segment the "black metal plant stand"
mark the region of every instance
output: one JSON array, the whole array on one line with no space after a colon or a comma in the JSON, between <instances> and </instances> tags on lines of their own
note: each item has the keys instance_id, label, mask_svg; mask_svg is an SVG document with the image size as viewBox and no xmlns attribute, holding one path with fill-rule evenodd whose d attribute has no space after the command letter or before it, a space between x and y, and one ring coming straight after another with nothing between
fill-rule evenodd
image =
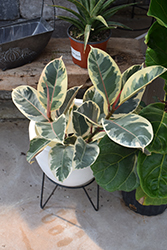
<instances>
[{"instance_id":1,"label":"black metal plant stand","mask_svg":"<svg viewBox=\"0 0 167 250\"><path fill-rule=\"evenodd\" d=\"M65 188L74 189L82 188L84 191L86 195L89 200L95 211L98 211L99 209L99 186L97 183L97 202L96 207L89 195L86 189L84 188L89 185L93 182L94 182L95 179L92 180L86 184L81 186L72 187L66 186L64 186L53 181L49 178L47 177L48 179L56 185L53 190L44 203L43 202L44 185L45 181L45 174L43 171L42 183L41 190L40 207L43 209L50 199L52 195L53 195L56 190L58 186Z\"/></svg>"}]
</instances>

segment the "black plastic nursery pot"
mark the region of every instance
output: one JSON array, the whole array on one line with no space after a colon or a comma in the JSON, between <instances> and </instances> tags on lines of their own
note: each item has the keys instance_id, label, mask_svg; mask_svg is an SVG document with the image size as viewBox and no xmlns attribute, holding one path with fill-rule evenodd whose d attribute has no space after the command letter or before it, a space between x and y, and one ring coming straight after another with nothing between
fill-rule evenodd
<instances>
[{"instance_id":1,"label":"black plastic nursery pot","mask_svg":"<svg viewBox=\"0 0 167 250\"><path fill-rule=\"evenodd\" d=\"M164 212L167 207L167 205L162 205L156 206L152 205L146 206L140 204L135 198L135 194L136 190L134 190L130 192L126 192L122 191L122 196L126 206L127 206L132 210L137 213L141 214L142 215L151 216L155 216L160 214Z\"/></svg>"}]
</instances>

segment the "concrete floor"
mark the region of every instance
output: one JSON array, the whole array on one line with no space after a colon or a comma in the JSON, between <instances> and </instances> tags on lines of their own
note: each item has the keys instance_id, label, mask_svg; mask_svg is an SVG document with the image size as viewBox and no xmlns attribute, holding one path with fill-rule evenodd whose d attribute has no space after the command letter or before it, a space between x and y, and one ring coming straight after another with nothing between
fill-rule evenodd
<instances>
[{"instance_id":1,"label":"concrete floor","mask_svg":"<svg viewBox=\"0 0 167 250\"><path fill-rule=\"evenodd\" d=\"M100 188L100 208L98 212L95 211L89 202L82 189L73 190L59 187L46 206L44 210L41 209L39 204L42 173L36 162L31 165L27 163L25 154L28 148L29 143L27 129L28 131L28 121L21 119L5 120L0 121L0 182L1 186L0 193L0 249L11 250L44 250L48 249L53 250L101 250L130 250L134 249L139 250L162 250L166 249L167 241L166 235L167 227L166 219L167 211L160 215L153 217L142 216L135 213L125 206L120 192L110 193ZM94 202L96 202L96 184L95 182L86 188ZM45 195L48 195L55 185L47 180L46 182Z\"/></svg>"},{"instance_id":2,"label":"concrete floor","mask_svg":"<svg viewBox=\"0 0 167 250\"><path fill-rule=\"evenodd\" d=\"M29 147L28 132L28 121L22 118L19 112L15 109L10 100L0 100L0 108L0 183L0 249L11 250L93 250L162 250L166 249L167 241L166 235L167 227L166 219L167 211L160 215L153 217L142 216L135 213L125 206L120 192L110 193L100 188L100 208L98 212L95 211L89 202L83 190L79 189L75 190L59 187L46 206L43 210L40 207L40 192L41 188L42 172L36 162L31 165L27 163L25 154ZM143 27L151 22L145 17L140 18L136 15L134 20L127 19L127 23L131 22L134 26L135 20L138 25L142 22ZM96 183L94 182L86 188L94 202L96 202ZM45 190L45 198L55 186L51 182L47 180ZM138 33L129 33L128 37L135 37L146 31L141 31ZM126 37L126 35L118 33L114 36L119 36Z\"/></svg>"}]
</instances>

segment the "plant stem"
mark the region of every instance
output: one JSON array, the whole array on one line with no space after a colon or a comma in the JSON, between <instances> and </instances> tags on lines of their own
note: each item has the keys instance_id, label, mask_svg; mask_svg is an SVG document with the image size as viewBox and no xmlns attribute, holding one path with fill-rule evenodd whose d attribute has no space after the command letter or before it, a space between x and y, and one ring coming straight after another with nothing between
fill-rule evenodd
<instances>
[{"instance_id":1,"label":"plant stem","mask_svg":"<svg viewBox=\"0 0 167 250\"><path fill-rule=\"evenodd\" d=\"M97 127L94 132L89 135L87 139L87 143L90 143L92 140L93 136L102 131L103 131L103 128L99 127Z\"/></svg>"}]
</instances>

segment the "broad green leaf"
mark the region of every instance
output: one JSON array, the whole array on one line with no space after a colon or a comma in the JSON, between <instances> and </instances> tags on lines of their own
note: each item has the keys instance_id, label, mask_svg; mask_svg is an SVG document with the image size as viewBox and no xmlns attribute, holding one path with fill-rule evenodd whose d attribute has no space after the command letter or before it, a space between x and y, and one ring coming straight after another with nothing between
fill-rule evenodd
<instances>
[{"instance_id":1,"label":"broad green leaf","mask_svg":"<svg viewBox=\"0 0 167 250\"><path fill-rule=\"evenodd\" d=\"M151 198L145 194L140 185L136 190L136 195L135 193L136 199L136 200L140 202L143 205L147 205L145 206L152 205L160 205L165 204L163 205L167 204L167 198ZM139 201L141 200L142 202Z\"/></svg>"},{"instance_id":2,"label":"broad green leaf","mask_svg":"<svg viewBox=\"0 0 167 250\"><path fill-rule=\"evenodd\" d=\"M105 52L99 49L98 49L91 47L91 50L88 57L88 70L89 76L94 86L100 93L104 99L104 102L105 100L107 106L109 106L114 102L118 95L121 89L121 73L117 65L113 59Z\"/></svg>"},{"instance_id":3,"label":"broad green leaf","mask_svg":"<svg viewBox=\"0 0 167 250\"><path fill-rule=\"evenodd\" d=\"M145 107L139 114L148 120L149 120L152 125L153 129L154 136L152 142L148 145L147 149L151 152L166 154L167 152L167 114L165 110L165 104L163 103L154 103Z\"/></svg>"},{"instance_id":4,"label":"broad green leaf","mask_svg":"<svg viewBox=\"0 0 167 250\"><path fill-rule=\"evenodd\" d=\"M52 172L57 179L62 182L69 176L73 169L72 164L73 153L74 151L74 146L72 145L66 145L58 144L50 150L49 155L50 168Z\"/></svg>"},{"instance_id":5,"label":"broad green leaf","mask_svg":"<svg viewBox=\"0 0 167 250\"><path fill-rule=\"evenodd\" d=\"M106 136L100 141L99 145L100 149L100 153L96 161L91 167L93 171L96 181L101 187L110 192L117 190L130 191L134 189L139 185L138 181L137 170L136 172L137 154L137 150L124 147L121 146L117 144L112 141Z\"/></svg>"},{"instance_id":6,"label":"broad green leaf","mask_svg":"<svg viewBox=\"0 0 167 250\"><path fill-rule=\"evenodd\" d=\"M63 141L65 136L66 122L65 115L63 114L56 120L52 122L44 122L36 123L36 128L40 136L43 137L48 140L56 142L63 143Z\"/></svg>"},{"instance_id":7,"label":"broad green leaf","mask_svg":"<svg viewBox=\"0 0 167 250\"><path fill-rule=\"evenodd\" d=\"M74 87L67 90L66 98L65 99L63 105L58 109L60 110L56 110L56 115L59 116L64 113L65 115L72 104L79 90L82 86L78 87L79 86L75 87Z\"/></svg>"},{"instance_id":8,"label":"broad green leaf","mask_svg":"<svg viewBox=\"0 0 167 250\"><path fill-rule=\"evenodd\" d=\"M145 43L146 43L148 47L146 51L146 57L145 62L147 66L155 65L159 65L163 66L167 68L167 57L166 42L165 42L167 39L167 28L164 27L159 24L157 23L159 22L155 22L150 28L146 37ZM162 77L165 79L167 79L167 73L166 73L161 76Z\"/></svg>"},{"instance_id":9,"label":"broad green leaf","mask_svg":"<svg viewBox=\"0 0 167 250\"><path fill-rule=\"evenodd\" d=\"M27 161L31 163L31 160L40 152L50 143L50 140L48 140L44 138L38 137L36 137L30 141L30 144L29 149L27 153L27 158L26 156Z\"/></svg>"},{"instance_id":10,"label":"broad green leaf","mask_svg":"<svg viewBox=\"0 0 167 250\"><path fill-rule=\"evenodd\" d=\"M97 104L91 101L87 101L85 102L80 106L78 108L75 112L76 112L83 116L87 119L88 119L91 124L94 124L98 126L98 122L100 114L100 109Z\"/></svg>"},{"instance_id":11,"label":"broad green leaf","mask_svg":"<svg viewBox=\"0 0 167 250\"><path fill-rule=\"evenodd\" d=\"M148 13L146 14L149 16L151 16L157 19L159 23L167 28L167 5L166 0L151 0Z\"/></svg>"},{"instance_id":12,"label":"broad green leaf","mask_svg":"<svg viewBox=\"0 0 167 250\"><path fill-rule=\"evenodd\" d=\"M33 88L29 86L19 86L12 91L12 100L17 107L27 118L31 120L40 122L44 121L48 121L47 114L46 116L46 111L42 106L38 99L36 89Z\"/></svg>"},{"instance_id":13,"label":"broad green leaf","mask_svg":"<svg viewBox=\"0 0 167 250\"><path fill-rule=\"evenodd\" d=\"M137 169L140 180L140 185L143 190L149 197L154 198L167 198L167 154L162 154L152 153L149 157L144 154L140 152L138 156L138 160Z\"/></svg>"},{"instance_id":14,"label":"broad green leaf","mask_svg":"<svg viewBox=\"0 0 167 250\"><path fill-rule=\"evenodd\" d=\"M112 118L117 119L123 116L124 115L128 115L126 114L131 113L135 111L139 105L140 103L145 90L145 88L142 89L126 101L121 105L118 107L116 106L117 109L114 112L112 116Z\"/></svg>"},{"instance_id":15,"label":"broad green leaf","mask_svg":"<svg viewBox=\"0 0 167 250\"><path fill-rule=\"evenodd\" d=\"M99 119L100 121L102 117L103 118L108 114L108 110L106 105L105 107L106 102L105 104L103 97L101 95L93 85L92 87L88 88L88 89L85 93L83 97L83 102L90 100L91 100L97 104L99 106L100 110L100 115Z\"/></svg>"},{"instance_id":16,"label":"broad green leaf","mask_svg":"<svg viewBox=\"0 0 167 250\"><path fill-rule=\"evenodd\" d=\"M73 111L72 121L74 132L77 136L80 136L85 137L87 134L88 136L88 134L90 130L90 128L87 123L84 117L85 116L83 116L78 113L74 111L74 113Z\"/></svg>"},{"instance_id":17,"label":"broad green leaf","mask_svg":"<svg viewBox=\"0 0 167 250\"><path fill-rule=\"evenodd\" d=\"M75 143L74 153L73 160L73 165L75 169L82 169L91 166L96 160L99 154L99 148L95 143L91 144L86 143L82 138L83 137L78 137Z\"/></svg>"},{"instance_id":18,"label":"broad green leaf","mask_svg":"<svg viewBox=\"0 0 167 250\"><path fill-rule=\"evenodd\" d=\"M167 69L161 66L151 66L140 70L134 74L128 79L123 88L120 97L120 101L119 105L120 105L125 102L125 101L131 97L136 93L149 84L154 80L165 72L167 71Z\"/></svg>"},{"instance_id":19,"label":"broad green leaf","mask_svg":"<svg viewBox=\"0 0 167 250\"><path fill-rule=\"evenodd\" d=\"M153 138L153 132L152 127L149 121L148 121L144 118L138 115L134 114L130 114L128 115L123 117L119 119L113 120L109 120L103 119L102 121L103 127L110 139L119 144L125 147L134 148L138 148L144 151L144 148L150 143Z\"/></svg>"},{"instance_id":20,"label":"broad green leaf","mask_svg":"<svg viewBox=\"0 0 167 250\"><path fill-rule=\"evenodd\" d=\"M61 57L52 61L48 64L46 66L42 72L42 73L40 77L37 90L38 92L39 99L42 105L47 109L49 108L50 111L53 111L57 109L62 105L64 101L66 96L67 84L67 74L66 69Z\"/></svg>"}]
</instances>

